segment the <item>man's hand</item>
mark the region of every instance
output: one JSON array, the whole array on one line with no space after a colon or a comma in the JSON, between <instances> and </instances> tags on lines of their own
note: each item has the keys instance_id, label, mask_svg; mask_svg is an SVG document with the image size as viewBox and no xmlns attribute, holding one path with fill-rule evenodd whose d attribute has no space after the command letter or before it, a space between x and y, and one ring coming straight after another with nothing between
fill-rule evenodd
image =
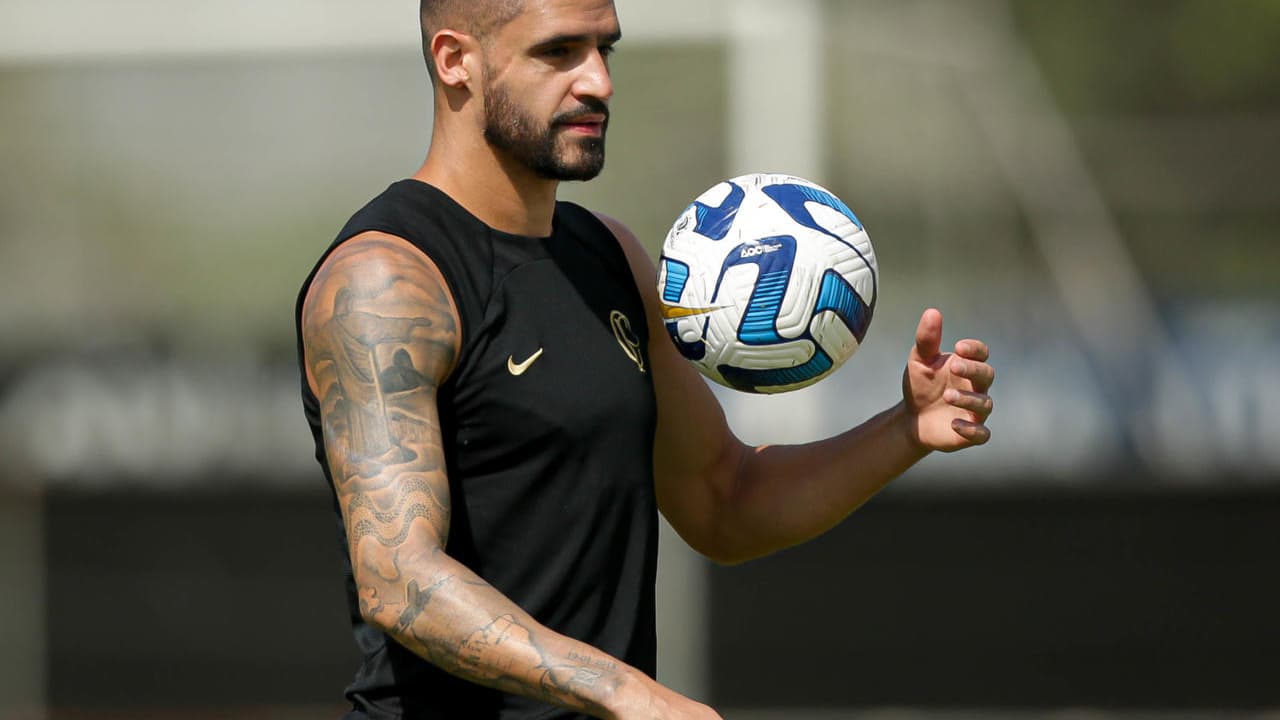
<instances>
[{"instance_id":1,"label":"man's hand","mask_svg":"<svg viewBox=\"0 0 1280 720\"><path fill-rule=\"evenodd\" d=\"M923 314L916 332L915 344L909 356L903 379L903 394L905 405L914 420L914 438L925 449L949 452L984 443L990 439L990 432L985 423L993 408L993 401L987 393L994 379L994 369L988 364L989 350L985 343L972 339L959 340L955 345L954 353L941 353L943 317L937 309L928 309Z\"/></svg>"}]
</instances>

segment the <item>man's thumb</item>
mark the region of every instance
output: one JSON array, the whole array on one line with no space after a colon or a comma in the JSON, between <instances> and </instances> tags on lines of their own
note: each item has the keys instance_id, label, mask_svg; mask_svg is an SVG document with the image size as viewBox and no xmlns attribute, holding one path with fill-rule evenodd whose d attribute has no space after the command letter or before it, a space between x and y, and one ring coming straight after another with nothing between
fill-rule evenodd
<instances>
[{"instance_id":1,"label":"man's thumb","mask_svg":"<svg viewBox=\"0 0 1280 720\"><path fill-rule=\"evenodd\" d=\"M924 310L916 331L915 342L915 353L922 360L927 361L937 356L941 347L943 318L941 312L934 308Z\"/></svg>"}]
</instances>

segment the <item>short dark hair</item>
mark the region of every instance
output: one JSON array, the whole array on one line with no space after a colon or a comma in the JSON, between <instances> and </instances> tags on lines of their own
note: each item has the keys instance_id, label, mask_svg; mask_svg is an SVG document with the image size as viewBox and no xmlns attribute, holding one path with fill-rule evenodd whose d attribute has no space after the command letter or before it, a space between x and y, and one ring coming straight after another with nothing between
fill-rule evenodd
<instances>
[{"instance_id":1,"label":"short dark hair","mask_svg":"<svg viewBox=\"0 0 1280 720\"><path fill-rule=\"evenodd\" d=\"M455 29L483 40L519 15L524 10L524 0L420 0L420 22L424 57L432 83L437 79L431 48L431 41L435 34L445 28Z\"/></svg>"}]
</instances>

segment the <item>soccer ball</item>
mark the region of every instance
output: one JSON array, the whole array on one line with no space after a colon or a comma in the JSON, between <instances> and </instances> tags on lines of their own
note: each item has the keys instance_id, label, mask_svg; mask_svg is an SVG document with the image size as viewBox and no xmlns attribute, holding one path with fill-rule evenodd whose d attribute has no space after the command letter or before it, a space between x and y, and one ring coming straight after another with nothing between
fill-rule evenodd
<instances>
[{"instance_id":1,"label":"soccer ball","mask_svg":"<svg viewBox=\"0 0 1280 720\"><path fill-rule=\"evenodd\" d=\"M833 194L812 182L781 174L749 174L722 182L703 193L676 219L665 240L659 264L658 288L665 325L678 350L709 378L723 385L747 392L778 393L805 387L829 375L853 354L864 340L878 296L878 268L869 236L848 206Z\"/></svg>"}]
</instances>

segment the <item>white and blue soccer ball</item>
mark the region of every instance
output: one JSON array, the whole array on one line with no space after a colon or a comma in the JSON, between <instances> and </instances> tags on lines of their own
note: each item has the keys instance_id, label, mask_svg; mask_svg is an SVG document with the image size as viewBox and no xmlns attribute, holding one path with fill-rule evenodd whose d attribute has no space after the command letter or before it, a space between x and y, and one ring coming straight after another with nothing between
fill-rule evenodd
<instances>
[{"instance_id":1,"label":"white and blue soccer ball","mask_svg":"<svg viewBox=\"0 0 1280 720\"><path fill-rule=\"evenodd\" d=\"M658 288L665 326L680 352L706 376L725 386L748 392L779 393L811 385L834 371L858 349L868 331L878 295L878 268L869 236L850 208L832 193L808 180L781 174L749 174L722 182L703 193L677 218L665 240L659 264Z\"/></svg>"}]
</instances>

